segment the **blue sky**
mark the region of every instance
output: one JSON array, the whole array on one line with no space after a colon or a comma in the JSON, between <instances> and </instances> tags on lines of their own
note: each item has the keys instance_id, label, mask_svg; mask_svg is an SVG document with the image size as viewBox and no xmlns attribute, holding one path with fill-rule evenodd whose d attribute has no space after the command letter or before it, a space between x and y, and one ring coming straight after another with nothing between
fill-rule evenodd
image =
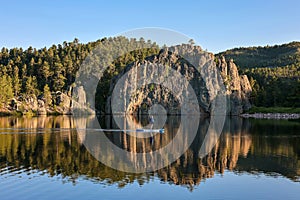
<instances>
[{"instance_id":1,"label":"blue sky","mask_svg":"<svg viewBox=\"0 0 300 200\"><path fill-rule=\"evenodd\" d=\"M195 1L186 0L182 1L165 1L161 0L143 1L87 1L66 0L18 1L1 1L0 14L1 21L0 30L0 47L25 47L32 46L38 48L73 40L76 36L82 42L93 41L105 36L112 36L124 31L136 28L149 27L158 27L172 29L188 35L204 48L215 53L230 48L244 46L260 46L285 43L292 41L300 41L300 1L296 0L273 1L269 0L260 1L256 0L245 0Z\"/></svg>"}]
</instances>

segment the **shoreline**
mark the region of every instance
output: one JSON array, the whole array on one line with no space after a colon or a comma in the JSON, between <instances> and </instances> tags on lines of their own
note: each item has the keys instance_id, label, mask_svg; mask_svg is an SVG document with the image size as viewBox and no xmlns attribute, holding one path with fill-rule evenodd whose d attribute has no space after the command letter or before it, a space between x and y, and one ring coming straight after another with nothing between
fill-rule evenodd
<instances>
[{"instance_id":1,"label":"shoreline","mask_svg":"<svg viewBox=\"0 0 300 200\"><path fill-rule=\"evenodd\" d=\"M69 112L65 112L53 111L48 111L50 110L40 113L39 112L35 110L35 111L30 110L26 112L19 111L15 110L11 111L12 110L6 110L2 109L1 111L0 109L0 117L9 116L13 116L20 117L25 116L30 117L47 116L54 116L69 115L73 115Z\"/></svg>"},{"instance_id":2,"label":"shoreline","mask_svg":"<svg viewBox=\"0 0 300 200\"><path fill-rule=\"evenodd\" d=\"M237 116L244 118L265 119L299 119L300 117L300 113L264 113L259 112L255 113L244 113ZM32 113L30 114L18 112L10 112L0 111L0 117L10 116L14 116L18 117L27 116L35 117L44 116L62 116L66 115L68 116L72 116L72 114L68 113L63 113L55 112L44 114L40 115L42 114ZM229 117L231 116L229 115L228 115Z\"/></svg>"},{"instance_id":3,"label":"shoreline","mask_svg":"<svg viewBox=\"0 0 300 200\"><path fill-rule=\"evenodd\" d=\"M300 114L298 113L256 113L248 114L250 113L246 113L239 115L244 118L248 118L261 119L298 119L300 118Z\"/></svg>"}]
</instances>

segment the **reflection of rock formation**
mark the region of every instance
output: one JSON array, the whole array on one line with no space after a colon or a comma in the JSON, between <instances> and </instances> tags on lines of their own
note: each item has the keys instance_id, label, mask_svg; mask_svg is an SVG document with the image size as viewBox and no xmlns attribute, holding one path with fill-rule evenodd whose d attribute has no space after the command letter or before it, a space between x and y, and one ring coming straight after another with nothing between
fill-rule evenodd
<instances>
[{"instance_id":1,"label":"reflection of rock formation","mask_svg":"<svg viewBox=\"0 0 300 200\"><path fill-rule=\"evenodd\" d=\"M186 185L192 189L194 185L199 184L203 179L213 177L215 173L224 173L225 170L231 170L241 172L264 172L269 174L273 172L279 173L293 180L299 180L300 175L299 148L299 137L262 137L256 134L248 120L237 118L231 118L226 121L223 133L217 144L207 156L201 159L197 156L208 125L208 120L201 119L198 134L190 148L178 159L169 166L161 169L154 173L134 174L126 173L114 170L98 162L87 150L81 143L85 140L86 135L84 133L80 135L73 129L74 125L74 119L64 116L57 117L20 118L8 117L0 118L0 122L1 132L10 132L10 134L0 134L0 168L5 168L8 166L13 166L12 170L19 167L31 169L45 170L51 175L61 174L65 176L71 177L75 174L85 175L90 178L99 181L114 183L118 183L120 187L137 180L142 184L144 180L148 179L153 175L157 176L164 181L179 185ZM140 151L147 152L159 148L169 142L173 137L172 133L176 133L180 122L175 118L168 121L165 135L156 136L151 144L149 138L138 138L130 137L124 133L116 134L107 134L111 141L129 151L137 152ZM79 122L82 128L86 127L91 121L90 119L82 118L75 122ZM18 134L24 132L24 128L27 128L26 132L31 132L31 134ZM300 130L293 126L295 131ZM4 129L13 127L17 129ZM36 134L41 131L44 134Z\"/></svg>"},{"instance_id":2,"label":"reflection of rock formation","mask_svg":"<svg viewBox=\"0 0 300 200\"><path fill-rule=\"evenodd\" d=\"M168 118L166 124L164 133L154 132L139 132L130 130L124 131L116 131L120 127L107 127L115 129L112 131L108 131L104 132L95 130L99 127L93 123L90 123L86 131L85 140L83 142L85 146L97 159L111 167L122 171L133 172L137 172L152 171L165 166L174 161L187 149L193 140L192 134L197 134L197 117L193 117L185 116L184 120L179 116L173 116L175 117ZM193 131L187 128L187 127L194 127ZM80 127L81 130L84 127Z\"/></svg>"},{"instance_id":3,"label":"reflection of rock formation","mask_svg":"<svg viewBox=\"0 0 300 200\"><path fill-rule=\"evenodd\" d=\"M248 124L243 122L239 117L234 120L227 120L225 126L223 133L220 139L217 144L209 154L205 157L200 160L197 156L197 152L199 149L199 140L195 142L187 152L176 162L167 168L162 169L157 171L161 177L163 181L167 181L175 184L182 185L189 185L192 189L193 185L199 184L202 179L213 177L215 170L222 174L226 169L230 170L234 170L237 165L237 162L240 156L246 157L250 148L251 144L251 136L247 132Z\"/></svg>"},{"instance_id":4,"label":"reflection of rock formation","mask_svg":"<svg viewBox=\"0 0 300 200\"><path fill-rule=\"evenodd\" d=\"M146 115L139 116L138 120L137 116L131 115L121 116L123 115L117 115L113 116L113 119L110 115L106 115L106 127L112 127L118 129L134 130L139 129L159 129L163 128L165 123L167 119L167 115L155 115L153 116L154 122L150 124L149 121L149 117L150 116ZM177 117L178 120L180 120L180 117Z\"/></svg>"}]
</instances>

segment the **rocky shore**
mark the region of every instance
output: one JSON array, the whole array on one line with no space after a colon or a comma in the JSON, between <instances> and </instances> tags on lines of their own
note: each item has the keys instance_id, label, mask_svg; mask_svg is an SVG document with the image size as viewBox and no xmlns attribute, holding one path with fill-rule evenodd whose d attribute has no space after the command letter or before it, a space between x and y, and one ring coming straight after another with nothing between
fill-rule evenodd
<instances>
[{"instance_id":1,"label":"rocky shore","mask_svg":"<svg viewBox=\"0 0 300 200\"><path fill-rule=\"evenodd\" d=\"M56 92L51 95L51 99L49 103L45 103L47 102L43 96L38 97L34 95L26 96L19 96L15 98L14 98L4 107L0 109L0 116L19 115L29 115L33 116L40 115L68 115L72 114L71 111L71 97L68 95L64 93L60 92Z\"/></svg>"},{"instance_id":2,"label":"rocky shore","mask_svg":"<svg viewBox=\"0 0 300 200\"><path fill-rule=\"evenodd\" d=\"M294 113L255 113L251 114L245 113L246 114L242 114L239 116L246 118L264 119L298 119L300 118L300 114Z\"/></svg>"}]
</instances>

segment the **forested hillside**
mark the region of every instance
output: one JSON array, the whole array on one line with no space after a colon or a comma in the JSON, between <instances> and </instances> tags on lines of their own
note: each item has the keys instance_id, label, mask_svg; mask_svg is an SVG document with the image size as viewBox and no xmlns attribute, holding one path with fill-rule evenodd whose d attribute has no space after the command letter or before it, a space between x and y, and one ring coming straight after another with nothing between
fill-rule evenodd
<instances>
[{"instance_id":1,"label":"forested hillside","mask_svg":"<svg viewBox=\"0 0 300 200\"><path fill-rule=\"evenodd\" d=\"M138 47L139 51L132 52L125 54L117 59L105 74L99 85L100 89L108 90L109 82L113 76L115 76L128 64L138 59L143 59L148 56L158 52L158 46L150 41L145 41L142 37L140 40L130 39L123 37L118 37L114 38L104 38L95 42L91 42L86 44L79 43L78 38L71 42L65 42L62 44L54 45L49 48L36 49L31 47L27 49L17 48L8 49L2 47L0 54L0 108L5 108L9 104L11 99L15 97L23 101L29 101L30 98L41 96L49 107L54 106L55 102L51 101L51 95L58 91L67 93L75 78L76 73L86 56L92 51L95 46L102 45L106 48L110 49L112 45L117 45L125 51L134 47ZM153 48L143 48L145 44ZM104 94L97 97L101 100Z\"/></svg>"},{"instance_id":2,"label":"forested hillside","mask_svg":"<svg viewBox=\"0 0 300 200\"><path fill-rule=\"evenodd\" d=\"M299 64L296 66L290 66L270 68L258 68L246 69L242 70L249 78L253 90L252 93L252 103L257 106L268 107L300 107L300 69Z\"/></svg>"},{"instance_id":3,"label":"forested hillside","mask_svg":"<svg viewBox=\"0 0 300 200\"><path fill-rule=\"evenodd\" d=\"M270 68L287 66L292 66L300 62L300 42L291 42L291 43L279 45L260 47L262 46L256 47L246 47L236 48L219 53L220 54L224 55L226 59L232 58L235 62L241 69L248 68L253 68L268 67Z\"/></svg>"},{"instance_id":4,"label":"forested hillside","mask_svg":"<svg viewBox=\"0 0 300 200\"><path fill-rule=\"evenodd\" d=\"M280 106L281 107L299 107L300 105L300 42L292 42L287 44L271 46L259 47L237 48L229 50L219 53L219 55L223 55L228 59L232 58L239 67L239 70L243 73L247 74L250 80L253 89L252 98L252 103L257 106L270 107Z\"/></svg>"},{"instance_id":5,"label":"forested hillside","mask_svg":"<svg viewBox=\"0 0 300 200\"><path fill-rule=\"evenodd\" d=\"M145 41L142 37L140 40L128 39L124 37L119 37L115 38L104 38L95 42L81 44L77 38L72 42L65 42L62 44L54 45L49 48L36 49L32 47L26 49L18 48L7 49L3 47L0 53L0 111L7 107L11 100L15 98L21 101L27 101L29 97L42 97L47 107L59 106L58 102L54 102L52 96L58 91L68 94L71 86L75 79L76 72L85 58L93 49L96 45L103 45L108 49L112 43L118 46L126 53L128 48L136 47L140 50L124 54L124 56L119 57L105 73L97 88L102 91L108 91L111 79L122 71L126 65L138 60L143 60L148 56L158 53L159 49L158 45L149 41ZM237 48L220 53L216 56L224 55L227 60L234 59L234 62L238 64L241 74L247 74L249 78L253 91L251 100L254 105L269 107L275 106L300 107L300 42L293 42L289 44L261 47ZM101 110L108 95L104 92L97 93L98 109ZM149 45L152 48L142 48Z\"/></svg>"}]
</instances>

